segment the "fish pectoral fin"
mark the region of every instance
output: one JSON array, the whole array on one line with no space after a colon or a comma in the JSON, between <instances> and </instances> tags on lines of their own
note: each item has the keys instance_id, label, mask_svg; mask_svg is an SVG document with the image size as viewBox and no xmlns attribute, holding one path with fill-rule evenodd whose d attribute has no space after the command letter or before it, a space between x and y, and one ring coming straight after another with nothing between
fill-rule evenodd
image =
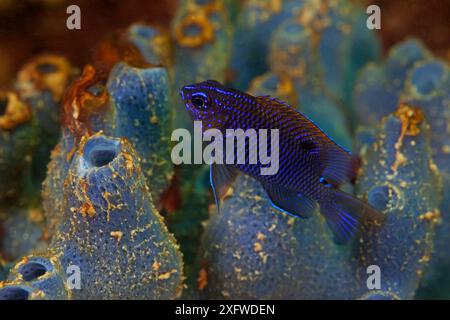
<instances>
[{"instance_id":1,"label":"fish pectoral fin","mask_svg":"<svg viewBox=\"0 0 450 320\"><path fill-rule=\"evenodd\" d=\"M284 212L288 214L293 215L298 217L307 218L311 217L317 206L317 202L297 192L288 190L284 188L269 185L265 185L264 188L269 197L272 204L275 208Z\"/></svg>"},{"instance_id":2,"label":"fish pectoral fin","mask_svg":"<svg viewBox=\"0 0 450 320\"><path fill-rule=\"evenodd\" d=\"M214 195L215 201L220 214L220 209L219 202L225 195L233 183L236 178L238 174L238 170L231 165L219 164L214 163L210 165L210 181Z\"/></svg>"},{"instance_id":3,"label":"fish pectoral fin","mask_svg":"<svg viewBox=\"0 0 450 320\"><path fill-rule=\"evenodd\" d=\"M325 147L321 155L321 160L323 164L323 170L321 174L329 183L336 187L349 182L353 183L356 178L358 170L360 166L360 160L358 156L352 155L337 145L333 143L326 147Z\"/></svg>"}]
</instances>

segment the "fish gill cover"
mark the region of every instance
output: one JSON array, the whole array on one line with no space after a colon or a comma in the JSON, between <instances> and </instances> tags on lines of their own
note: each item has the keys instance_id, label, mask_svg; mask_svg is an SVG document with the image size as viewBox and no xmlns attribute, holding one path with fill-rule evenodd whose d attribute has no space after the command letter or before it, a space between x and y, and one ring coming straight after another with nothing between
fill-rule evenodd
<instances>
[{"instance_id":1,"label":"fish gill cover","mask_svg":"<svg viewBox=\"0 0 450 320\"><path fill-rule=\"evenodd\" d=\"M0 299L383 299L450 298L449 265L450 187L450 68L446 60L436 57L420 40L408 39L393 45L383 57L379 33L366 27L366 9L353 1L339 0L290 1L180 0L169 28L138 22L105 37L91 50L89 63L80 69L64 55L43 53L30 59L22 66L9 86L0 88ZM361 157L355 183L344 190L382 212L384 221L364 224L360 233L347 245L337 245L324 217L315 212L309 219L298 219L275 209L260 182L246 175L239 175L223 199L218 215L207 165L173 165L171 157L171 133L178 128L192 129L192 122L179 95L182 87L210 79L256 96L271 96L282 100L309 117L336 143ZM375 267L381 271L381 283L368 288L368 270Z\"/></svg>"}]
</instances>

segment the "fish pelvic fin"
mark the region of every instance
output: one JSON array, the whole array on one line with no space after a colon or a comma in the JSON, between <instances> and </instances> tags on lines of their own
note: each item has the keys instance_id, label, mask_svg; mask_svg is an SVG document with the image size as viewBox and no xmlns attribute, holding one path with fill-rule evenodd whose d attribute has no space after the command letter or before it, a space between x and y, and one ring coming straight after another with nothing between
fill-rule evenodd
<instances>
[{"instance_id":1,"label":"fish pelvic fin","mask_svg":"<svg viewBox=\"0 0 450 320\"><path fill-rule=\"evenodd\" d=\"M233 167L229 165L221 164L216 164L214 163L210 165L210 182L214 196L214 198L217 208L218 213L220 214L220 201L226 194L232 185L238 175L238 171Z\"/></svg>"},{"instance_id":2,"label":"fish pelvic fin","mask_svg":"<svg viewBox=\"0 0 450 320\"><path fill-rule=\"evenodd\" d=\"M345 192L332 188L330 197L324 202L320 203L320 208L321 212L325 217L328 225L333 232L336 244L345 244L359 232L366 221L373 221L382 222L384 219L384 215L366 203Z\"/></svg>"}]
</instances>

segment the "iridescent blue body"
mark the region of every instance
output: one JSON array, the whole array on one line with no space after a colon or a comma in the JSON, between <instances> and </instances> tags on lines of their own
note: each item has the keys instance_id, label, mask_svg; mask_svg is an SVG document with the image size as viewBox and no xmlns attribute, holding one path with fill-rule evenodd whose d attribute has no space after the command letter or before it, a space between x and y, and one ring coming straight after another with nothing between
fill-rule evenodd
<instances>
[{"instance_id":1,"label":"iridescent blue body","mask_svg":"<svg viewBox=\"0 0 450 320\"><path fill-rule=\"evenodd\" d=\"M246 156L244 164L211 164L211 182L217 200L223 197L234 180L238 170L255 178L261 183L268 194L274 206L287 213L302 217L309 217L318 204L338 242L346 242L359 228L361 220L367 218L381 218L381 214L368 205L339 189L342 184L350 182L355 178L356 158L333 141L305 116L284 102L266 96L257 97L226 87L215 81L210 80L197 84L186 86L182 89L182 97L193 120L202 121L203 127L219 129L223 134L228 129L256 130L267 129L278 129L279 170L271 175L261 175L263 165L259 160L254 164L249 163L249 140L246 141ZM269 154L273 154L272 146L275 142L269 141L267 148Z\"/></svg>"}]
</instances>

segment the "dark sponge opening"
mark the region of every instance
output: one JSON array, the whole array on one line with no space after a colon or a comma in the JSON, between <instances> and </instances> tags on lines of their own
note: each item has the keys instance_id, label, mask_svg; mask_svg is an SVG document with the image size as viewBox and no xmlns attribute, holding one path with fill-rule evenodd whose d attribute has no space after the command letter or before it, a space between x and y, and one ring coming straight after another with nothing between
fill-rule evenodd
<instances>
[{"instance_id":1,"label":"dark sponge opening","mask_svg":"<svg viewBox=\"0 0 450 320\"><path fill-rule=\"evenodd\" d=\"M6 111L8 106L9 100L7 96L0 96L0 116L2 116L4 115Z\"/></svg>"},{"instance_id":2,"label":"dark sponge opening","mask_svg":"<svg viewBox=\"0 0 450 320\"><path fill-rule=\"evenodd\" d=\"M38 262L30 262L21 266L18 271L22 276L22 278L26 281L32 281L37 279L43 275L47 272L47 270L46 266Z\"/></svg>"},{"instance_id":3,"label":"dark sponge opening","mask_svg":"<svg viewBox=\"0 0 450 320\"><path fill-rule=\"evenodd\" d=\"M90 154L90 161L93 165L97 167L101 167L108 164L109 163L115 158L116 154L114 150L106 149L95 149L97 150L93 150Z\"/></svg>"},{"instance_id":4,"label":"dark sponge opening","mask_svg":"<svg viewBox=\"0 0 450 320\"><path fill-rule=\"evenodd\" d=\"M119 152L119 145L118 141L111 140L101 137L100 138L96 138L89 141L86 144L84 152L84 156L90 165L96 167L101 167L107 165L115 159Z\"/></svg>"},{"instance_id":5,"label":"dark sponge opening","mask_svg":"<svg viewBox=\"0 0 450 320\"><path fill-rule=\"evenodd\" d=\"M397 200L397 195L395 191L388 186L383 185L381 186L376 186L369 191L368 196L368 201L372 206L378 210L383 211L387 209L390 202L394 207Z\"/></svg>"},{"instance_id":6,"label":"dark sponge opening","mask_svg":"<svg viewBox=\"0 0 450 320\"><path fill-rule=\"evenodd\" d=\"M29 296L29 292L26 290L22 288L18 287L12 287L5 287L1 289L0 290L0 300L27 300Z\"/></svg>"},{"instance_id":7,"label":"dark sponge opening","mask_svg":"<svg viewBox=\"0 0 450 320\"><path fill-rule=\"evenodd\" d=\"M55 72L59 70L58 66L52 63L42 63L37 66L38 71L44 74L54 73Z\"/></svg>"}]
</instances>

